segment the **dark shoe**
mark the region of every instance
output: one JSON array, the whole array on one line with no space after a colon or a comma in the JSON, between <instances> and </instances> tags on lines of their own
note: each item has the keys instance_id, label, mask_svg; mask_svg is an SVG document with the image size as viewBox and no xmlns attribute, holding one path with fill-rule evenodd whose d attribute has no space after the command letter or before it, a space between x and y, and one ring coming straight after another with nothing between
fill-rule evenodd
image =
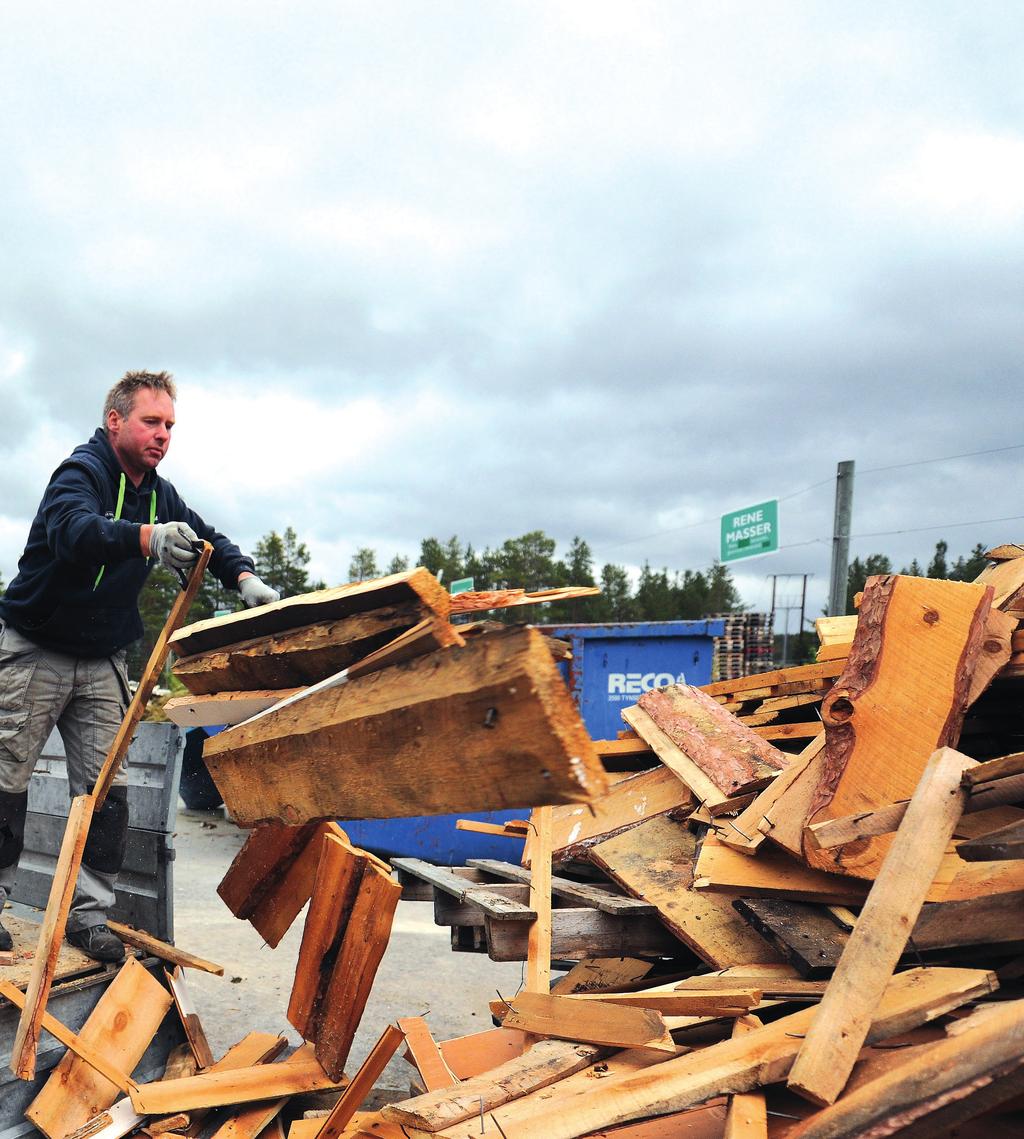
<instances>
[{"instance_id":1,"label":"dark shoe","mask_svg":"<svg viewBox=\"0 0 1024 1139\"><path fill-rule=\"evenodd\" d=\"M66 940L94 960L101 962L121 962L125 956L124 944L109 929L104 923L87 927L81 930L67 933Z\"/></svg>"},{"instance_id":2,"label":"dark shoe","mask_svg":"<svg viewBox=\"0 0 1024 1139\"><path fill-rule=\"evenodd\" d=\"M13 950L13 938L9 931L3 925L0 921L0 952Z\"/></svg>"}]
</instances>

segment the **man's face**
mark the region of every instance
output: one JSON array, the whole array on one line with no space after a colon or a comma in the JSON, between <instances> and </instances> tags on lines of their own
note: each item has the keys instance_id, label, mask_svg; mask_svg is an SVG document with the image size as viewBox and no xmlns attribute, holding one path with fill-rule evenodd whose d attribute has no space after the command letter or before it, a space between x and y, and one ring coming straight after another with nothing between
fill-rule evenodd
<instances>
[{"instance_id":1,"label":"man's face","mask_svg":"<svg viewBox=\"0 0 1024 1139\"><path fill-rule=\"evenodd\" d=\"M149 470L155 469L169 448L171 432L174 422L174 404L167 392L142 387L136 394L134 404L128 416L123 418L115 411L108 412L106 427L111 444L127 474L138 480Z\"/></svg>"}]
</instances>

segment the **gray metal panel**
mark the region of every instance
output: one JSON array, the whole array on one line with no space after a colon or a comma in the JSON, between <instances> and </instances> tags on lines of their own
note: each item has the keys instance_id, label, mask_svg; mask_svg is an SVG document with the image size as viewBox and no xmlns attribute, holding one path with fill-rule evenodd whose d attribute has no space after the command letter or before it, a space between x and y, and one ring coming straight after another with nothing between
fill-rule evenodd
<instances>
[{"instance_id":1,"label":"gray metal panel","mask_svg":"<svg viewBox=\"0 0 1024 1139\"><path fill-rule=\"evenodd\" d=\"M173 866L174 852L172 836L130 827L125 862L116 887L116 905L108 916L146 931L162 940L173 941ZM19 902L39 908L46 906L57 855L63 837L66 821L64 817L29 812L26 824L25 846L19 865L13 896Z\"/></svg>"},{"instance_id":2,"label":"gray metal panel","mask_svg":"<svg viewBox=\"0 0 1024 1139\"><path fill-rule=\"evenodd\" d=\"M39 1134L23 1115L66 1050L48 1033L43 1033L37 1057L37 1075L33 1081L23 1081L16 1078L10 1070L9 1064L20 1013L11 1004L3 1001L0 1010L0 1139L16 1139L21 1136ZM78 1032L114 976L114 972L103 971L94 976L54 986L47 1005L47 1011L72 1030ZM172 1008L134 1072L135 1082L147 1082L161 1077L169 1050L185 1039L179 1019ZM147 959L142 963L160 982L164 983L162 963L154 959Z\"/></svg>"},{"instance_id":3,"label":"gray metal panel","mask_svg":"<svg viewBox=\"0 0 1024 1139\"><path fill-rule=\"evenodd\" d=\"M132 825L147 830L168 833L174 829L185 734L174 724L145 722L139 724L129 750L127 762L129 812ZM43 814L67 816L69 796L64 744L55 729L46 744L29 786L29 810Z\"/></svg>"}]
</instances>

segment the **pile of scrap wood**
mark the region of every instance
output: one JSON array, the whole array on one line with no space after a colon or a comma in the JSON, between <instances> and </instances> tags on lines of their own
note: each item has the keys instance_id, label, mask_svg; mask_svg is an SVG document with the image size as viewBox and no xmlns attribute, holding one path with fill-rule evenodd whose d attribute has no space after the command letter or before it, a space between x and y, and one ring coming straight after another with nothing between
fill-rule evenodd
<instances>
[{"instance_id":1,"label":"pile of scrap wood","mask_svg":"<svg viewBox=\"0 0 1024 1139\"><path fill-rule=\"evenodd\" d=\"M82 1097L66 1074L57 1090L78 1138L161 1132L254 1136L294 1113L301 1092L332 1087L341 1092L328 1116L291 1123L295 1139L368 1136L627 1137L946 1135L1020 1135L1024 1064L1024 944L1023 780L1015 635L1024 559L1018 560L1016 589L888 576L869 581L851 637L819 663L696 688L680 685L648 693L623 714L629 728L613 742L587 739L544 638L534 629L450 627L444 596L421 571L290 601L181 631L177 670L193 692L180 709L264 699L264 707L210 741L207 761L234 818L253 830L218 890L225 904L274 946L309 902L287 1016L306 1043L285 1060L258 1031L214 1062L178 973L172 986L197 1070L140 1086L130 1080L132 1057L94 1046L114 1036L115 1012L68 1042L74 1064L105 1092ZM394 859L407 898L432 898L438 922L452 926L454 947L525 963L522 991L499 993L490 1010L501 1027L438 1044L418 1017L388 1027L358 1073L343 1071L402 889L389 865L351 845L335 819L467 811L500 806L534 808L505 834L528 834L522 865L486 859L454 869ZM376 1111L358 1110L387 1060L403 1045L422 1093ZM286 660L300 641L322 662ZM573 966L552 986L552 961ZM374 640L374 622L391 622L383 642Z\"/></svg>"}]
</instances>

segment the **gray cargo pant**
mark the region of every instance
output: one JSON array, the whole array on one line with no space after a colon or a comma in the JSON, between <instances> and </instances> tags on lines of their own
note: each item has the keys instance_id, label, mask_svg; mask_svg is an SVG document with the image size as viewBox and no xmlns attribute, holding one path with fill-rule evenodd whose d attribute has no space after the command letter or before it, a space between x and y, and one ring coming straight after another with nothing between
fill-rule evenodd
<instances>
[{"instance_id":1,"label":"gray cargo pant","mask_svg":"<svg viewBox=\"0 0 1024 1139\"><path fill-rule=\"evenodd\" d=\"M110 658L79 658L39 647L11 627L0 624L0 908L11 892L22 847L28 784L45 742L56 724L65 745L70 791L72 797L90 792L123 719L130 697L123 651ZM94 815L67 924L70 933L103 923L115 900L114 885L123 860L127 833L127 776L122 767L102 809Z\"/></svg>"}]
</instances>

